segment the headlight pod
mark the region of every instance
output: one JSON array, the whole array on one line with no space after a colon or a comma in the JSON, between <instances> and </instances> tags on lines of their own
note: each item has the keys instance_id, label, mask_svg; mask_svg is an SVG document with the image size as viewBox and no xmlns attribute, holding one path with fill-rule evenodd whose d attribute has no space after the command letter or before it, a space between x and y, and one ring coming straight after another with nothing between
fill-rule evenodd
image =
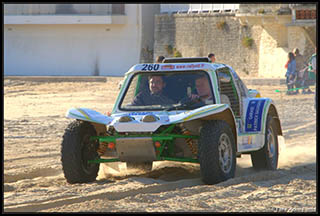
<instances>
[{"instance_id":1,"label":"headlight pod","mask_svg":"<svg viewBox=\"0 0 320 216\"><path fill-rule=\"evenodd\" d=\"M143 116L141 120L143 122L155 122L159 120L159 117L156 116L152 114L148 114L148 115Z\"/></svg>"},{"instance_id":2,"label":"headlight pod","mask_svg":"<svg viewBox=\"0 0 320 216\"><path fill-rule=\"evenodd\" d=\"M118 121L121 122L129 122L134 120L135 119L130 116L126 115L127 116L121 116Z\"/></svg>"}]
</instances>

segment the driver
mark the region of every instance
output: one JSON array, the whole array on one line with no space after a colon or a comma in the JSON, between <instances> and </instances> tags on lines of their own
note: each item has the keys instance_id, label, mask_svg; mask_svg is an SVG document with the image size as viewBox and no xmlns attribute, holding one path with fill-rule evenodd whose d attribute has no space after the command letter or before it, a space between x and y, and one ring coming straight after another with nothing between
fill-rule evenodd
<instances>
[{"instance_id":1,"label":"driver","mask_svg":"<svg viewBox=\"0 0 320 216\"><path fill-rule=\"evenodd\" d=\"M163 90L166 85L166 84L163 79L162 76L157 75L153 75L148 78L149 82L149 92L143 91L138 94L134 99L132 106L137 106L158 105L163 105L172 104L175 102L174 101L164 95L163 94Z\"/></svg>"},{"instance_id":2,"label":"driver","mask_svg":"<svg viewBox=\"0 0 320 216\"><path fill-rule=\"evenodd\" d=\"M204 75L202 75L197 78L196 77L195 86L198 94L191 94L189 97L190 100L196 103L201 102L205 104L213 104L213 97L211 91L210 85L206 76Z\"/></svg>"}]
</instances>

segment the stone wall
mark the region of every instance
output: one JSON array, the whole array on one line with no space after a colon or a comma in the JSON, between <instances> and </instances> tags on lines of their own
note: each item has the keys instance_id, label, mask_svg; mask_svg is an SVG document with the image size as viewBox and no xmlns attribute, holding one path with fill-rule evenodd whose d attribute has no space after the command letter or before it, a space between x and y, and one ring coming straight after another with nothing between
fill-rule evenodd
<instances>
[{"instance_id":1,"label":"stone wall","mask_svg":"<svg viewBox=\"0 0 320 216\"><path fill-rule=\"evenodd\" d=\"M263 25L244 25L234 13L217 14L208 13L204 14L169 14L156 15L155 20L155 29L154 58L159 55L172 58L175 54L171 51L177 50L185 57L207 56L210 51L216 55L216 62L225 63L233 67L238 74L243 77L258 77L283 78L285 71L284 66L287 60L287 54L297 46L307 59L314 51L314 49L306 37L301 27L288 26L274 22L269 22ZM251 48L245 47L242 42L243 37L248 37L253 39L253 43ZM220 29L222 23L226 24Z\"/></svg>"},{"instance_id":2,"label":"stone wall","mask_svg":"<svg viewBox=\"0 0 320 216\"><path fill-rule=\"evenodd\" d=\"M290 36L288 39L290 46L291 50L295 48L295 47L299 48L300 52L304 57L304 58L306 62L309 58L314 52L314 48L311 43L306 37L302 28L302 27L297 26L293 26L288 28L288 33Z\"/></svg>"},{"instance_id":3,"label":"stone wall","mask_svg":"<svg viewBox=\"0 0 320 216\"><path fill-rule=\"evenodd\" d=\"M163 55L166 57L173 57L173 54L170 54L168 47L174 48L181 53L183 57L207 56L211 52L216 55L216 62L226 63L233 67L239 74L248 75L257 75L258 71L258 66L259 56L257 55L259 46L259 39L262 28L254 26L254 27L245 26L241 25L239 21L232 13L223 15L219 14L176 14L170 15L166 14L162 15L156 15L155 24L155 31L154 58L159 55ZM254 39L252 47L248 48L242 45L242 39L246 36Z\"/></svg>"},{"instance_id":4,"label":"stone wall","mask_svg":"<svg viewBox=\"0 0 320 216\"><path fill-rule=\"evenodd\" d=\"M251 13L249 14L258 13L270 13L275 12L277 13L285 11L290 12L291 12L289 8L289 4L262 4L258 3L260 4L240 4L239 7L239 12L242 13Z\"/></svg>"},{"instance_id":5,"label":"stone wall","mask_svg":"<svg viewBox=\"0 0 320 216\"><path fill-rule=\"evenodd\" d=\"M158 4L141 4L141 44L140 59L139 63L153 62L153 55L154 35L154 14L158 14L160 11L160 5Z\"/></svg>"}]
</instances>

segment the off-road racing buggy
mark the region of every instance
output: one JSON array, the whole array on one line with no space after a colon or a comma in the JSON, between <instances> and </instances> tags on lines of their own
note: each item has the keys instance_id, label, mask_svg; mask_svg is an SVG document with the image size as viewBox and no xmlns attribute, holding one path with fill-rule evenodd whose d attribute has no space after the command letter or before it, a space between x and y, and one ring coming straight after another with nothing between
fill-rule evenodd
<instances>
[{"instance_id":1,"label":"off-road racing buggy","mask_svg":"<svg viewBox=\"0 0 320 216\"><path fill-rule=\"evenodd\" d=\"M72 108L67 111L66 116L76 120L69 124L63 136L61 155L62 166L66 180L70 183L83 183L95 181L98 173L100 163L126 162L128 168L136 167L146 170L151 170L154 161L171 161L199 163L202 181L207 184L215 184L234 177L236 166L236 157L241 157L241 154L250 154L252 162L254 168L273 170L277 169L279 150L278 138L282 138L282 131L279 117L274 102L269 98L262 98L257 90L247 89L242 81L231 67L225 64L215 63L209 63L208 58L174 58L165 60L162 64L136 64L125 75L124 81L113 109L110 115L105 115L86 108ZM166 84L163 92L172 102L171 104L133 105L133 101L141 91L149 92L148 77L154 75L161 76ZM204 76L209 83L213 97L210 103L194 103L184 99L196 93L195 80L200 76ZM222 102L223 98L227 98L226 102Z\"/></svg>"}]
</instances>

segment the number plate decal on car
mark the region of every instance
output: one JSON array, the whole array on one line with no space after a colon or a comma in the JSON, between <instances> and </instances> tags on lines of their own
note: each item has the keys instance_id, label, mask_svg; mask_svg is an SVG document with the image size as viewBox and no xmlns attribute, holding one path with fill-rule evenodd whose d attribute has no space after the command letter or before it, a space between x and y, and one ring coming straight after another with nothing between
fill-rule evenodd
<instances>
[{"instance_id":1,"label":"number plate decal on car","mask_svg":"<svg viewBox=\"0 0 320 216\"><path fill-rule=\"evenodd\" d=\"M251 100L248 105L246 116L246 121L245 128L246 132L257 132L261 131L261 123L263 110L265 102L265 100Z\"/></svg>"}]
</instances>

